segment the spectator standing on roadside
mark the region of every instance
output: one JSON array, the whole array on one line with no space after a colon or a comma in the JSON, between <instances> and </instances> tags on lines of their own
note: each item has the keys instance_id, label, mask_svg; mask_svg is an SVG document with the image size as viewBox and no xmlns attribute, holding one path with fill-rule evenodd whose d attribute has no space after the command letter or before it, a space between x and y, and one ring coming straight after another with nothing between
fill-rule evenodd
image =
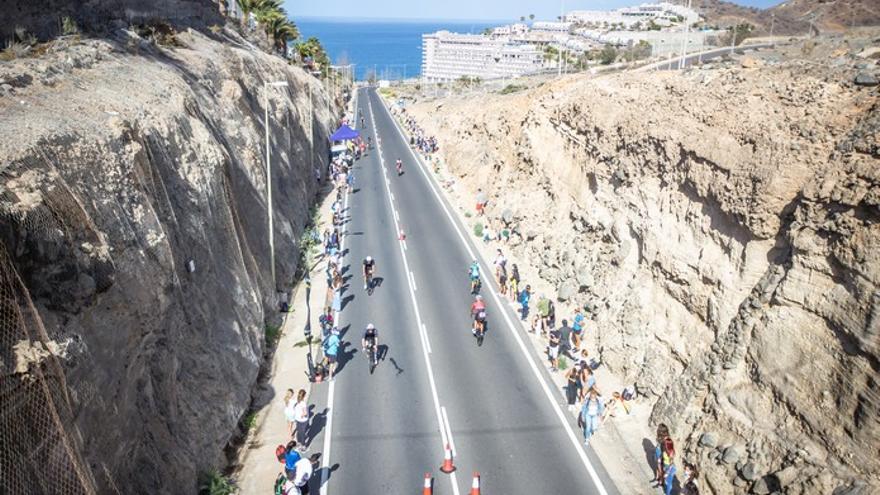
<instances>
[{"instance_id":1,"label":"spectator standing on roadside","mask_svg":"<svg viewBox=\"0 0 880 495\"><path fill-rule=\"evenodd\" d=\"M573 332L566 319L563 318L561 327L559 327L560 343L560 352L561 354L575 360L575 357L571 355L571 340Z\"/></svg>"},{"instance_id":2,"label":"spectator standing on roadside","mask_svg":"<svg viewBox=\"0 0 880 495\"><path fill-rule=\"evenodd\" d=\"M579 351L583 336L583 332L585 323L585 319L583 314L579 308L575 313L572 324L573 335L572 340L575 352Z\"/></svg>"},{"instance_id":3,"label":"spectator standing on roadside","mask_svg":"<svg viewBox=\"0 0 880 495\"><path fill-rule=\"evenodd\" d=\"M677 471L674 460L675 451L673 442L671 438L667 437L664 442L663 447L663 461L665 465L664 470L664 495L672 495L675 477Z\"/></svg>"},{"instance_id":4,"label":"spectator standing on roadside","mask_svg":"<svg viewBox=\"0 0 880 495\"><path fill-rule=\"evenodd\" d=\"M294 404L295 406L294 396L294 392L292 389L288 389L285 394L283 398L284 410L285 417L287 421L288 431L288 437L292 436L294 429L295 419Z\"/></svg>"},{"instance_id":5,"label":"spectator standing on roadside","mask_svg":"<svg viewBox=\"0 0 880 495\"><path fill-rule=\"evenodd\" d=\"M540 320L540 326L541 334L545 335L549 325L550 305L549 299L545 298L544 294L540 294L536 306L537 310L537 314Z\"/></svg>"},{"instance_id":6,"label":"spectator standing on roadside","mask_svg":"<svg viewBox=\"0 0 880 495\"><path fill-rule=\"evenodd\" d=\"M664 485L664 475L665 469L663 455L663 446L667 438L669 438L669 431L665 423L660 423L657 427L655 438L655 487L659 487Z\"/></svg>"},{"instance_id":7,"label":"spectator standing on roadside","mask_svg":"<svg viewBox=\"0 0 880 495\"><path fill-rule=\"evenodd\" d=\"M549 332L549 341L547 351L551 366L551 372L555 372L558 371L558 358L560 346L560 338L558 330L554 329Z\"/></svg>"},{"instance_id":8,"label":"spectator standing on roadside","mask_svg":"<svg viewBox=\"0 0 880 495\"><path fill-rule=\"evenodd\" d=\"M682 488L681 495L699 495L699 490L697 485L697 481L699 474L697 467L693 464L689 462L684 462L684 479L682 482Z\"/></svg>"},{"instance_id":9,"label":"spectator standing on roadside","mask_svg":"<svg viewBox=\"0 0 880 495\"><path fill-rule=\"evenodd\" d=\"M300 389L297 393L296 402L294 406L294 415L296 430L296 440L297 440L301 450L305 450L308 437L309 415L308 405L305 399L306 397L306 392L304 389Z\"/></svg>"},{"instance_id":10,"label":"spectator standing on roadside","mask_svg":"<svg viewBox=\"0 0 880 495\"><path fill-rule=\"evenodd\" d=\"M596 389L591 387L588 392L582 407L580 416L584 434L585 441L585 445L589 445L590 438L598 429L601 418L604 413L604 407Z\"/></svg>"},{"instance_id":11,"label":"spectator standing on roadside","mask_svg":"<svg viewBox=\"0 0 880 495\"><path fill-rule=\"evenodd\" d=\"M516 302L519 295L518 286L520 279L518 268L516 264L513 264L508 278L510 287L510 295L512 301Z\"/></svg>"},{"instance_id":12,"label":"spectator standing on roadside","mask_svg":"<svg viewBox=\"0 0 880 495\"><path fill-rule=\"evenodd\" d=\"M331 381L333 379L337 361L337 354L341 343L339 337L339 330L335 326L331 331L331 333L323 343L322 348L327 361L328 377Z\"/></svg>"},{"instance_id":13,"label":"spectator standing on roadside","mask_svg":"<svg viewBox=\"0 0 880 495\"><path fill-rule=\"evenodd\" d=\"M518 300L521 306L521 320L526 321L528 314L529 307L529 303L531 296L531 292L530 285L527 284L523 290L519 293Z\"/></svg>"},{"instance_id":14,"label":"spectator standing on roadside","mask_svg":"<svg viewBox=\"0 0 880 495\"><path fill-rule=\"evenodd\" d=\"M574 410L578 401L579 391L581 384L581 380L580 380L582 369L576 365L570 368L566 375L566 397L569 410Z\"/></svg>"},{"instance_id":15,"label":"spectator standing on roadside","mask_svg":"<svg viewBox=\"0 0 880 495\"><path fill-rule=\"evenodd\" d=\"M499 288L502 296L506 296L507 292L507 277L508 279L506 268L502 267L499 276Z\"/></svg>"},{"instance_id":16,"label":"spectator standing on roadside","mask_svg":"<svg viewBox=\"0 0 880 495\"><path fill-rule=\"evenodd\" d=\"M478 189L476 197L476 211L479 216L483 216L485 212L485 207L488 202L488 198L486 194L481 190L483 189Z\"/></svg>"}]
</instances>

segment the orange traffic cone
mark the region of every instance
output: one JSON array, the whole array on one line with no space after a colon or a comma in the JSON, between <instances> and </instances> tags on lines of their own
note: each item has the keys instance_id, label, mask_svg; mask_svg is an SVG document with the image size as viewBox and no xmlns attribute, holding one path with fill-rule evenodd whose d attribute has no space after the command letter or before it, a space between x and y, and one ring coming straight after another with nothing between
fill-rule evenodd
<instances>
[{"instance_id":1,"label":"orange traffic cone","mask_svg":"<svg viewBox=\"0 0 880 495\"><path fill-rule=\"evenodd\" d=\"M432 487L432 481L430 473L425 473L425 478L424 482L423 495L432 495L433 492Z\"/></svg>"},{"instance_id":2,"label":"orange traffic cone","mask_svg":"<svg viewBox=\"0 0 880 495\"><path fill-rule=\"evenodd\" d=\"M398 239L402 241L405 240L406 240L406 235L403 229L400 229L399 233L399 237Z\"/></svg>"},{"instance_id":3,"label":"orange traffic cone","mask_svg":"<svg viewBox=\"0 0 880 495\"><path fill-rule=\"evenodd\" d=\"M480 476L478 472L474 472L474 475L470 495L480 495L481 490L480 489Z\"/></svg>"},{"instance_id":4,"label":"orange traffic cone","mask_svg":"<svg viewBox=\"0 0 880 495\"><path fill-rule=\"evenodd\" d=\"M443 464L440 469L444 473L448 474L456 470L455 466L453 464L452 456L452 452L448 443L445 448L444 459Z\"/></svg>"}]
</instances>

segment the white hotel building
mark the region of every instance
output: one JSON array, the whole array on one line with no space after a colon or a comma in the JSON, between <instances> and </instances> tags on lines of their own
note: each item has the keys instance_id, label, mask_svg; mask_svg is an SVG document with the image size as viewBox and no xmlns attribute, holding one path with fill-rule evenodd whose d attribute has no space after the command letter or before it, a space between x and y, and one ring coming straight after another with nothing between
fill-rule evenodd
<instances>
[{"instance_id":1,"label":"white hotel building","mask_svg":"<svg viewBox=\"0 0 880 495\"><path fill-rule=\"evenodd\" d=\"M544 66L543 51L540 46L516 41L506 36L496 37L481 35L450 33L446 30L423 35L422 78L427 82L442 82L453 81L463 76L480 78L485 80L520 76L541 70Z\"/></svg>"}]
</instances>

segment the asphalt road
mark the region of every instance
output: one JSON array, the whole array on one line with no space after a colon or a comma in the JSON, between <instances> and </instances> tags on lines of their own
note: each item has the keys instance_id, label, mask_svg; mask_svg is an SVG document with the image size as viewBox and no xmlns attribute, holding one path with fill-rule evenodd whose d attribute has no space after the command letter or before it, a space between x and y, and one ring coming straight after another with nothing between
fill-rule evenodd
<instances>
[{"instance_id":1,"label":"asphalt road","mask_svg":"<svg viewBox=\"0 0 880 495\"><path fill-rule=\"evenodd\" d=\"M679 57L674 58L670 61L657 63L656 66L659 70L679 70L679 59L683 60L683 66L686 67L692 66L701 61L705 62L713 59L721 57L731 52L730 46L702 53L702 55L689 55L682 59ZM740 54L750 51L772 47L772 44L767 43L765 44L742 45L735 47L734 52Z\"/></svg>"},{"instance_id":2,"label":"asphalt road","mask_svg":"<svg viewBox=\"0 0 880 495\"><path fill-rule=\"evenodd\" d=\"M489 331L481 348L470 333L468 267L472 258L467 232L446 213L451 210L436 194L373 88L359 90L357 106L365 112L367 127L361 130L381 144L355 165L355 191L349 196L345 243L349 279L340 320L344 335L338 376L332 384L320 384L313 389L318 434L309 450L324 454L322 470L313 478L312 492L339 494L421 493L425 472L434 475L434 494L469 494L474 470L480 472L483 494L587 494L617 493L591 449L582 447L582 437L569 413L562 413L563 395L548 379L544 358L532 349L507 303L493 297L485 279L483 292L489 313ZM379 329L382 360L373 375L369 375L367 359L359 349L364 327L371 322ZM381 284L370 297L364 292L360 261L369 254L376 259ZM456 474L440 473L445 443L454 445ZM393 167L397 157L404 161L404 174L398 177ZM398 228L406 231L406 242L398 241ZM491 273L484 263L483 273Z\"/></svg>"}]
</instances>

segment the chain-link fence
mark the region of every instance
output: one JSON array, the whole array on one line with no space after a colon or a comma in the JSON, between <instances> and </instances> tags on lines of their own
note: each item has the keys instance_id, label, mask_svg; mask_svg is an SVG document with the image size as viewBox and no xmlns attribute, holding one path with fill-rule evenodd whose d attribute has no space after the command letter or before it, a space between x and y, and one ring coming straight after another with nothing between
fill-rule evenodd
<instances>
[{"instance_id":1,"label":"chain-link fence","mask_svg":"<svg viewBox=\"0 0 880 495\"><path fill-rule=\"evenodd\" d=\"M5 245L0 244L0 405L0 493L17 495L42 494L95 494L95 481L81 458L73 430L72 408L63 372L56 356L57 344L49 340L38 314L24 285L11 261Z\"/></svg>"}]
</instances>

